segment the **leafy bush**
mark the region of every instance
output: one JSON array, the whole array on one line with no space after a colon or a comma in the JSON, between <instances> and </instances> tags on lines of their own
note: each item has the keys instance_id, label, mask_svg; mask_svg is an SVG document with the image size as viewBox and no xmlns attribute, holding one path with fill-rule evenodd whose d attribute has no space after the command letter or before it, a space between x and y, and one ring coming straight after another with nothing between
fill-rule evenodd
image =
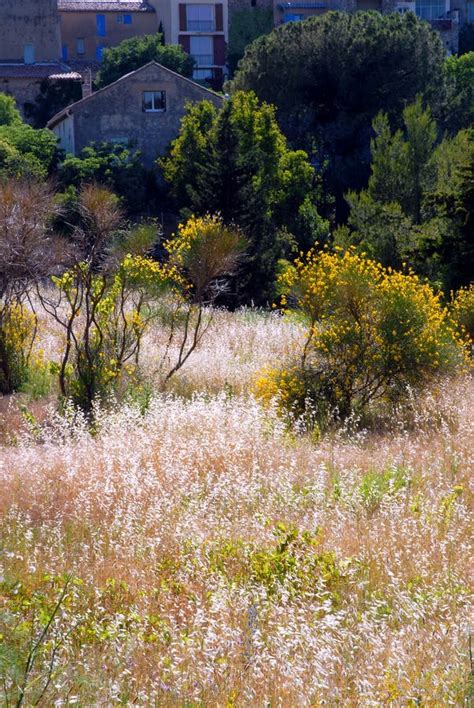
<instances>
[{"instance_id":1,"label":"leafy bush","mask_svg":"<svg viewBox=\"0 0 474 708\"><path fill-rule=\"evenodd\" d=\"M7 394L19 389L22 384L28 379L28 363L36 328L36 317L18 302L12 302L8 307L0 306L0 394Z\"/></svg>"},{"instance_id":2,"label":"leafy bush","mask_svg":"<svg viewBox=\"0 0 474 708\"><path fill-rule=\"evenodd\" d=\"M284 290L283 301L297 306L307 329L306 340L299 358L288 369L267 374L257 385L257 391L266 399L276 397L282 409L299 416L311 409L320 423L335 415L343 419L353 414L365 414L376 401L389 403L402 399L408 387L418 389L439 373L451 371L465 360L466 350L438 296L413 273L401 274L348 250L344 252L311 252L284 271L280 278L280 287Z\"/></svg>"},{"instance_id":3,"label":"leafy bush","mask_svg":"<svg viewBox=\"0 0 474 708\"><path fill-rule=\"evenodd\" d=\"M21 115L17 108L14 98L8 94L0 93L0 125L9 125L22 123Z\"/></svg>"},{"instance_id":4,"label":"leafy bush","mask_svg":"<svg viewBox=\"0 0 474 708\"><path fill-rule=\"evenodd\" d=\"M143 224L130 230L120 230L122 217L115 195L104 188L91 185L82 190L79 200L83 225L76 227L74 236L79 248L73 266L59 277L52 277L57 293L41 295L43 305L65 331L65 344L58 371L61 394L90 416L96 401L104 401L111 392L124 393L124 387L137 373L142 339L156 313L160 300L165 300L169 308L168 347L163 361L170 369L162 375L164 384L181 368L199 343L207 328L204 318L204 308L221 288L221 279L234 269L243 246L239 232L224 227L219 217L194 218L181 227L177 236L164 244L165 262L158 263L147 256L156 238L155 225ZM169 363L169 352L178 335L182 338L177 343L178 356L174 364Z\"/></svg>"},{"instance_id":5,"label":"leafy bush","mask_svg":"<svg viewBox=\"0 0 474 708\"><path fill-rule=\"evenodd\" d=\"M474 285L470 285L470 287L460 289L454 296L451 303L451 311L455 322L460 328L462 333L468 336L471 342L474 343Z\"/></svg>"},{"instance_id":6,"label":"leafy bush","mask_svg":"<svg viewBox=\"0 0 474 708\"><path fill-rule=\"evenodd\" d=\"M191 56L185 53L181 46L173 45L163 45L161 33L157 33L152 35L138 36L125 40L117 46L105 50L101 68L96 78L97 88L101 88L117 80L122 76L139 68L150 62L155 61L176 72L185 76L191 76L195 62Z\"/></svg>"},{"instance_id":7,"label":"leafy bush","mask_svg":"<svg viewBox=\"0 0 474 708\"><path fill-rule=\"evenodd\" d=\"M66 190L72 187L79 189L82 185L97 182L107 187L123 199L124 205L128 213L133 214L143 213L146 209L148 192L149 172L141 165L140 152L129 146L125 146L104 142L99 144L94 144L84 148L78 156L68 155L60 165L58 171L58 177L61 184Z\"/></svg>"}]
</instances>

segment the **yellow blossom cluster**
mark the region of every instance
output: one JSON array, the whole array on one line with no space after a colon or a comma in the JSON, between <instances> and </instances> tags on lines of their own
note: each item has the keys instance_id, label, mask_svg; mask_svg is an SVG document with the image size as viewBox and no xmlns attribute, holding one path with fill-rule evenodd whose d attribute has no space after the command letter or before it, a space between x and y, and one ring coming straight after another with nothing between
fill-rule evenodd
<instances>
[{"instance_id":1,"label":"yellow blossom cluster","mask_svg":"<svg viewBox=\"0 0 474 708\"><path fill-rule=\"evenodd\" d=\"M302 255L281 273L279 283L285 309L297 306L307 325L307 337L303 352L299 353L300 365L291 364L289 370L268 372L258 381L257 392L263 399L276 398L285 409L308 396L348 415L356 408L364 408L374 399L399 397L407 386L418 387L431 376L466 362L466 343L460 336L439 296L412 272L401 273L384 267L352 249L325 250L311 250L306 257ZM303 386L306 395L300 394Z\"/></svg>"}]
</instances>

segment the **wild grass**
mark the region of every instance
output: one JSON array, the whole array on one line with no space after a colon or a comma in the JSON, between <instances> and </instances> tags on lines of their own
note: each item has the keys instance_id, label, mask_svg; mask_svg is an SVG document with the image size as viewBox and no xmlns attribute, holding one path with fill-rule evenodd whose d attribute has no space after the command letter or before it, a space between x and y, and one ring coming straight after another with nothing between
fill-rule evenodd
<instances>
[{"instance_id":1,"label":"wild grass","mask_svg":"<svg viewBox=\"0 0 474 708\"><path fill-rule=\"evenodd\" d=\"M97 413L94 431L72 410L58 416L51 403L22 398L1 401L4 432L0 454L0 703L32 705L301 706L309 705L412 706L464 705L468 701L472 547L472 492L470 488L474 454L474 383L469 379L442 381L403 411L387 433L338 431L319 440L289 431L272 410L264 409L250 395L252 382L262 366L284 357L299 332L296 326L275 315L245 312L217 314L209 337L177 377L173 390L165 396L150 389L145 407L132 403ZM145 356L150 380L161 339L157 330L146 343ZM50 329L40 346L54 354L56 334Z\"/></svg>"}]
</instances>

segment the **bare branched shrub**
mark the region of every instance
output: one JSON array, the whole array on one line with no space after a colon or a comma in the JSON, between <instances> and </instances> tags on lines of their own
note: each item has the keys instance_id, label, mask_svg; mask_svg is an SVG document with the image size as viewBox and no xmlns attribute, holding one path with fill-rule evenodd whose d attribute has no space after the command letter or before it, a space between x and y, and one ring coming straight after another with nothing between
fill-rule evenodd
<instances>
[{"instance_id":1,"label":"bare branched shrub","mask_svg":"<svg viewBox=\"0 0 474 708\"><path fill-rule=\"evenodd\" d=\"M0 394L12 393L22 382L26 375L29 354L36 332L36 316L25 311L25 302L29 300L32 288L48 275L54 273L65 254L63 244L51 233L50 224L57 211L50 186L33 183L10 182L0 182Z\"/></svg>"}]
</instances>

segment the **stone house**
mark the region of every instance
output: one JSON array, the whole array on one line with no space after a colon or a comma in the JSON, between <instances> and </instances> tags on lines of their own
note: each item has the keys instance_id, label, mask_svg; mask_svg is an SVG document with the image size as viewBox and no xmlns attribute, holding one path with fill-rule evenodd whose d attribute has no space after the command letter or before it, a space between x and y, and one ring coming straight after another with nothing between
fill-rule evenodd
<instances>
[{"instance_id":1,"label":"stone house","mask_svg":"<svg viewBox=\"0 0 474 708\"><path fill-rule=\"evenodd\" d=\"M151 168L157 157L164 154L170 143L178 135L181 119L185 113L187 103L209 100L217 107L221 106L224 99L217 94L155 62L151 62L98 91L69 106L52 118L48 126L58 137L61 147L68 153L78 155L83 148L93 143L107 142L131 144L142 152L143 163Z\"/></svg>"}]
</instances>

